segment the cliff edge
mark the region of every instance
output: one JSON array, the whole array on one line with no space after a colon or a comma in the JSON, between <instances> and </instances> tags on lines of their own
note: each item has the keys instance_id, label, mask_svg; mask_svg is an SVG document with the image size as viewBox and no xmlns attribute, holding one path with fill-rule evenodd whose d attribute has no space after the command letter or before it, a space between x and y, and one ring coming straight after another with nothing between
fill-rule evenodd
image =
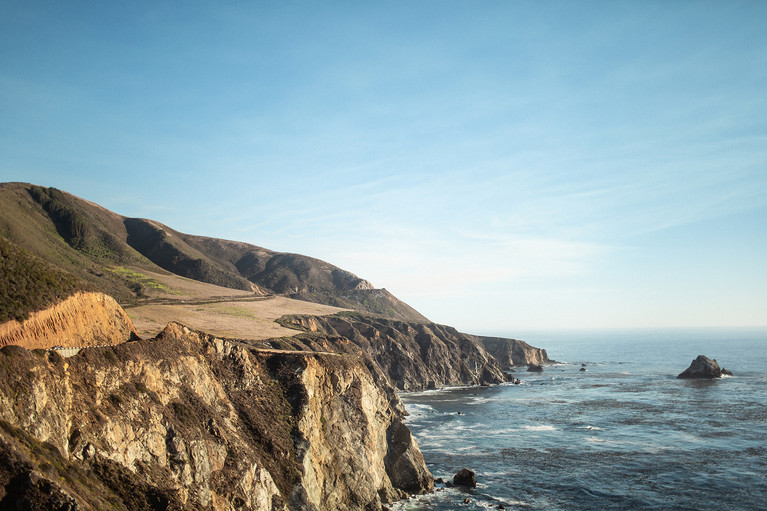
<instances>
[{"instance_id":1,"label":"cliff edge","mask_svg":"<svg viewBox=\"0 0 767 511\"><path fill-rule=\"evenodd\" d=\"M129 317L114 299L102 293L92 292L78 292L68 298L46 309L29 314L27 319L22 321L12 320L0 324L0 346L17 345L29 349L61 347L75 347L101 345L113 345L139 337Z\"/></svg>"},{"instance_id":2,"label":"cliff edge","mask_svg":"<svg viewBox=\"0 0 767 511\"><path fill-rule=\"evenodd\" d=\"M54 352L30 351L13 345L0 348L0 508L19 506L25 509L176 509L251 510L276 509L337 510L381 509L383 504L413 493L424 493L434 486L417 445L401 420L405 411L394 390L381 384L358 358L334 354L256 350L171 323L156 339L135 341L113 346L86 349L66 360Z\"/></svg>"},{"instance_id":3,"label":"cliff edge","mask_svg":"<svg viewBox=\"0 0 767 511\"><path fill-rule=\"evenodd\" d=\"M457 385L485 385L503 383L510 379L504 371L513 357L517 365L549 361L545 351L511 339L495 339L498 350L490 350L482 338L462 333L451 327L432 323L405 322L357 313L344 313L320 317L301 315L284 316L278 321L281 325L302 330L310 334L273 341L274 346L284 345L296 349L331 350L347 353L356 353L388 377L391 384L404 391L415 391Z\"/></svg>"},{"instance_id":4,"label":"cliff edge","mask_svg":"<svg viewBox=\"0 0 767 511\"><path fill-rule=\"evenodd\" d=\"M504 370L508 370L514 367L530 365L542 365L551 362L545 349L534 347L523 341L513 339L494 337L476 336L483 346L494 358L498 360Z\"/></svg>"}]
</instances>

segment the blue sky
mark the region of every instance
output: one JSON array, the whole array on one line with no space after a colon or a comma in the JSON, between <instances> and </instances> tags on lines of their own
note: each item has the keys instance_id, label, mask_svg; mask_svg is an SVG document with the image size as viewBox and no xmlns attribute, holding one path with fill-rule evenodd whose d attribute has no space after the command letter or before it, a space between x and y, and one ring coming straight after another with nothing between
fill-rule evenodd
<instances>
[{"instance_id":1,"label":"blue sky","mask_svg":"<svg viewBox=\"0 0 767 511\"><path fill-rule=\"evenodd\" d=\"M47 2L3 0L0 11L0 181L23 181L61 188L125 215L153 218L184 232L246 241L275 250L302 253L326 260L388 289L433 320L473 332L513 334L515 329L551 328L767 325L767 2L618 1L572 2Z\"/></svg>"}]
</instances>

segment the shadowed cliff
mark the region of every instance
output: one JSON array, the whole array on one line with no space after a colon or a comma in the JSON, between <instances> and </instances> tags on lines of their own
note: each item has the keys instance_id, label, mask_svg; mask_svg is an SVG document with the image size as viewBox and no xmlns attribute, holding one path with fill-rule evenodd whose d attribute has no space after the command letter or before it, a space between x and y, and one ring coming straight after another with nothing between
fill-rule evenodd
<instances>
[{"instance_id":1,"label":"shadowed cliff","mask_svg":"<svg viewBox=\"0 0 767 511\"><path fill-rule=\"evenodd\" d=\"M496 350L488 352L482 339L475 336L461 333L452 327L430 323L411 323L386 319L357 313L340 313L323 317L300 315L285 316L278 321L284 326L299 329L312 334L282 339L278 343L298 349L336 350L347 353L355 353L371 361L399 390L412 391L459 385L484 385L501 383L509 380L509 376L503 371L513 366L549 362L544 351L512 339L495 339ZM504 357L507 352L516 355L512 365L510 356Z\"/></svg>"}]
</instances>

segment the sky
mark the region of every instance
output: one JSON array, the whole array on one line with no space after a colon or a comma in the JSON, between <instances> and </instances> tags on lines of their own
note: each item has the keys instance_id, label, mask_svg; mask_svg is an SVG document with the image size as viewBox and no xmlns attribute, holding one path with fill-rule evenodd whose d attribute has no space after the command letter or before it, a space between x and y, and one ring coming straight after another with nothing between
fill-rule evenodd
<instances>
[{"instance_id":1,"label":"sky","mask_svg":"<svg viewBox=\"0 0 767 511\"><path fill-rule=\"evenodd\" d=\"M0 0L0 181L20 181L60 188L126 216L151 218L183 232L248 242L277 251L299 253L323 259L390 291L431 319L474 333L511 335L519 329L722 326L767 326L767 1L539 1L117 2Z\"/></svg>"}]
</instances>

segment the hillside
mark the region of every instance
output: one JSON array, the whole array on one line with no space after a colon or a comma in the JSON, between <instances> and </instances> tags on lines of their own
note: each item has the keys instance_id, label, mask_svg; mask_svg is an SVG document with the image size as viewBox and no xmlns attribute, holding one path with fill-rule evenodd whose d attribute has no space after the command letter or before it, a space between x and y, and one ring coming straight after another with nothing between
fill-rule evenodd
<instances>
[{"instance_id":1,"label":"hillside","mask_svg":"<svg viewBox=\"0 0 767 511\"><path fill-rule=\"evenodd\" d=\"M548 361L545 351L511 339L479 338L429 321L385 290L328 263L302 255L277 253L245 243L183 234L152 220L126 218L61 191L20 184L0 184L0 264L5 320L0 328L0 422L0 509L240 510L383 510L386 503L433 490L433 478L403 418L406 414L396 390L415 391L454 385L488 385L510 380L505 370L527 363ZM65 360L57 350L37 350L56 346L88 346ZM119 297L125 309L106 293Z\"/></svg>"},{"instance_id":2,"label":"hillside","mask_svg":"<svg viewBox=\"0 0 767 511\"><path fill-rule=\"evenodd\" d=\"M22 321L28 317L31 312L42 310L61 301L76 292L88 288L86 283L70 274L34 256L27 251L4 238L0 237L0 295L0 323L12 320Z\"/></svg>"},{"instance_id":3,"label":"hillside","mask_svg":"<svg viewBox=\"0 0 767 511\"><path fill-rule=\"evenodd\" d=\"M147 272L178 275L214 285L248 292L258 296L281 295L296 299L372 313L391 318L413 321L428 321L422 315L384 289L376 289L368 282L349 272L317 259L301 255L276 252L250 244L181 233L153 220L128 218L60 190L22 183L1 183L0 188L0 235L42 259L86 282L94 289L113 296L123 305L134 305L160 299L174 301L174 291L157 285L156 280L144 278Z\"/></svg>"}]
</instances>

